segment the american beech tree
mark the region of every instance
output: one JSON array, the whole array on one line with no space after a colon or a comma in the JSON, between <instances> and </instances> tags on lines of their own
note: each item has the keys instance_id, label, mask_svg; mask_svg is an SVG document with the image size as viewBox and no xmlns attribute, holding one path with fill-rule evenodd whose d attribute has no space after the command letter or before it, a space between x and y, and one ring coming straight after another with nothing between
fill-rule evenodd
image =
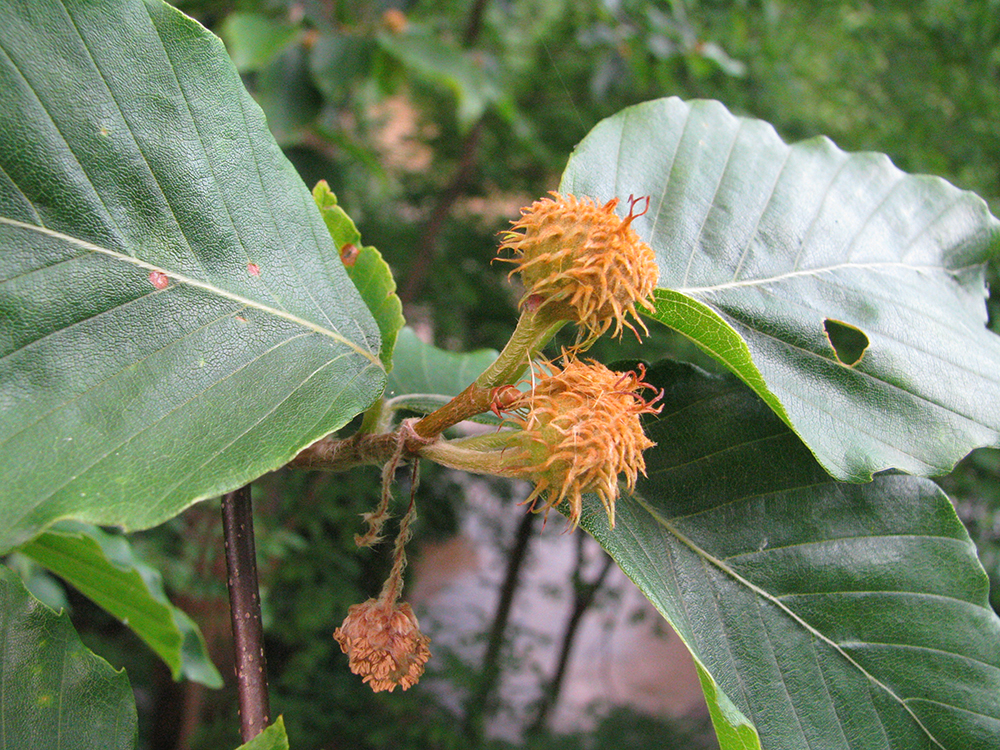
<instances>
[{"instance_id":1,"label":"american beech tree","mask_svg":"<svg viewBox=\"0 0 1000 750\"><path fill-rule=\"evenodd\" d=\"M0 38L0 553L19 551L60 575L128 624L181 677L220 684L193 623L167 600L156 578L105 525L131 532L161 524L198 502L235 491L286 464L343 472L365 463L383 467L383 494L358 541L371 544L399 503L391 491L395 466L425 462L533 480L528 510L561 514L598 541L673 626L693 655L722 748L993 748L1000 744L1000 628L974 547L944 494L925 477L946 473L973 448L1000 445L1000 339L986 328L984 267L1000 251L1000 224L981 199L935 177L905 175L882 155L845 153L824 137L788 146L766 122L734 116L720 102L659 99L631 107L599 123L569 157L557 194L526 207L501 242L526 288L508 347L469 382L425 394L395 344L409 339L391 272L322 182L311 193L278 148L219 40L196 22L160 0L40 0L7 9ZM4 747L130 748L136 741L135 703L126 678L81 645L67 618L36 602L7 567L0 567L0 692L5 708ZM432 650L401 597L406 541L419 495L406 505L383 595L352 609L336 635L357 671L376 689L412 686ZM640 335L659 324L673 328L723 365L728 375L712 375L645 345L643 364L588 361L587 349L599 335ZM491 423L493 431L469 439L445 431L467 418ZM253 741L255 748L288 746L280 718ZM580 330L572 348L544 353L557 330L568 324ZM446 353L414 343L432 361ZM243 725L247 742L262 728Z\"/></svg>"}]
</instances>

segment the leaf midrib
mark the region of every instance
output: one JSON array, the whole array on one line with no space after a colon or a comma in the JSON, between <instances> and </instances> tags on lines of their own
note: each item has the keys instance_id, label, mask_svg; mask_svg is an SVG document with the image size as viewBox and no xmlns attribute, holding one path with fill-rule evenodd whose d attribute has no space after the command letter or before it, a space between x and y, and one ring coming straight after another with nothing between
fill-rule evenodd
<instances>
[{"instance_id":1,"label":"leaf midrib","mask_svg":"<svg viewBox=\"0 0 1000 750\"><path fill-rule=\"evenodd\" d=\"M0 223L20 229L35 232L81 248L90 252L95 252L118 261L128 263L144 270L156 271L179 283L205 291L212 295L233 301L271 316L283 319L312 332L325 336L349 348L383 370L385 370L377 356L339 333L333 330L288 312L221 288L208 282L201 281L173 271L168 270L145 261L57 231L0 216Z\"/></svg>"}]
</instances>

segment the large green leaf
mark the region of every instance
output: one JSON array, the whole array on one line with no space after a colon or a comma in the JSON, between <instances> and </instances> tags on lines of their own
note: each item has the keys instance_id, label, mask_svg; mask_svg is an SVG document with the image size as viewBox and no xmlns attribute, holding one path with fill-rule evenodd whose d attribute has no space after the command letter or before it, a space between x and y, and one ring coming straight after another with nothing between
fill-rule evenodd
<instances>
[{"instance_id":1,"label":"large green leaf","mask_svg":"<svg viewBox=\"0 0 1000 750\"><path fill-rule=\"evenodd\" d=\"M20 551L65 580L133 630L170 668L174 679L190 679L214 688L221 688L224 682L212 662L198 626L182 611L172 605L165 594L160 573L139 560L124 537L109 534L89 525L66 521L59 524L20 547Z\"/></svg>"},{"instance_id":2,"label":"large green leaf","mask_svg":"<svg viewBox=\"0 0 1000 750\"><path fill-rule=\"evenodd\" d=\"M871 484L843 484L831 479L797 437L744 384L732 377L712 377L689 366L666 363L651 370L650 381L665 388L664 410L647 428L657 446L646 452L649 477L639 481L635 496L618 502L616 529L609 530L605 513L597 501L588 503L583 523L673 625L718 687L717 708L733 704L722 727L727 747L754 746L738 715L753 721L765 750L813 748L940 748L974 750L1000 747L1000 622L988 605L988 582L969 539L946 497L929 480L902 475L878 475Z\"/></svg>"},{"instance_id":3,"label":"large green leaf","mask_svg":"<svg viewBox=\"0 0 1000 750\"><path fill-rule=\"evenodd\" d=\"M655 317L684 332L744 379L792 426L831 473L842 479L867 480L873 472L893 467L919 474L944 473L973 448L1000 443L1000 338L985 329L983 263L1000 248L1000 226L983 201L934 177L905 175L879 154L846 154L822 137L789 147L763 122L735 117L718 103L665 99L633 107L599 124L577 149L563 177L561 191L603 200L651 195L649 211L632 224L655 250L662 275ZM870 343L859 363L838 359L836 335L852 329L860 330Z\"/></svg>"},{"instance_id":4,"label":"large green leaf","mask_svg":"<svg viewBox=\"0 0 1000 750\"><path fill-rule=\"evenodd\" d=\"M378 329L347 276L314 202L268 133L259 109L247 95L220 41L181 13L158 0L97 2L44 0L8 7L0 27L0 409L0 551L25 540L55 520L68 517L133 529L156 525L196 501L231 489L285 463L300 449L342 425L376 399L384 383Z\"/></svg>"},{"instance_id":5,"label":"large green leaf","mask_svg":"<svg viewBox=\"0 0 1000 750\"><path fill-rule=\"evenodd\" d=\"M10 569L0 565L0 750L71 748L75 750L129 750L135 746L137 731L136 709L129 682L124 672L118 672L82 644L65 614L57 614L30 596Z\"/></svg>"}]
</instances>

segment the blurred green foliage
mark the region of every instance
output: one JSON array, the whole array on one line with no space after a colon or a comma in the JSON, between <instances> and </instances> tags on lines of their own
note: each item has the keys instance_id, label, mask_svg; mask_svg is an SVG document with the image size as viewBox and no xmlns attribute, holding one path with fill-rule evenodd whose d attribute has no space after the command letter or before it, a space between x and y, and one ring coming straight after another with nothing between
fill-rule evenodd
<instances>
[{"instance_id":1,"label":"blurred green foliage","mask_svg":"<svg viewBox=\"0 0 1000 750\"><path fill-rule=\"evenodd\" d=\"M768 120L790 141L825 133L845 149L885 151L904 171L934 173L982 195L1000 214L1000 0L890 2L758 0L419 0L408 2L309 0L181 0L175 4L220 34L284 149L310 187L325 178L364 236L393 267L409 323L431 331L438 345L455 350L503 346L516 320L516 300L502 264L492 264L499 233L523 206L555 187L570 150L600 119L637 102L668 95L721 99L732 111ZM469 746L456 710L423 685L405 693L374 695L350 672L331 633L351 605L377 593L386 572L386 556L356 549L352 537L377 499L375 471L332 477L285 470L261 479L254 487L274 715L283 714L293 748L456 748ZM226 597L216 508L206 505L136 539L146 556L161 563L178 603L198 618L225 675L226 627L217 622ZM185 694L149 668L128 664L146 717L186 706L198 722L143 730L147 748L172 748L182 734L193 749L239 745L232 692ZM997 451L979 451L945 481L977 543L993 584L993 607L1000 605L1000 464ZM671 725L618 710L585 735L532 737L529 746L555 748L710 747L707 728ZM442 473L423 477L417 541L456 532L462 494ZM460 693L470 685L478 667L435 652L435 659ZM688 360L705 362L685 341L658 326L651 332ZM606 361L636 356L628 338L594 353ZM92 613L89 639L99 639L108 622ZM85 631L86 603L74 601L76 623ZM1000 329L996 293L990 303L994 330Z\"/></svg>"}]
</instances>

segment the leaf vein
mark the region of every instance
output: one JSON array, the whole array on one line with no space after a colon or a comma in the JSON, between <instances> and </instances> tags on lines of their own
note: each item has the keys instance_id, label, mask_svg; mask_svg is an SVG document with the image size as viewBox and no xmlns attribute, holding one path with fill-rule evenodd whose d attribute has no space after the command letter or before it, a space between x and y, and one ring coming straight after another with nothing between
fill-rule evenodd
<instances>
[{"instance_id":1,"label":"leaf vein","mask_svg":"<svg viewBox=\"0 0 1000 750\"><path fill-rule=\"evenodd\" d=\"M200 281L174 271L164 269L138 258L96 245L85 240L73 237L42 227L0 217L0 224L6 224L41 233L62 241L108 256L122 262L126 262L148 271L158 271L178 282L239 303L247 307L259 310L268 315L284 319L313 332L318 333L339 342L380 367L381 363L376 356L336 331L282 310L267 306L260 302L226 290L207 282Z\"/></svg>"},{"instance_id":2,"label":"leaf vein","mask_svg":"<svg viewBox=\"0 0 1000 750\"><path fill-rule=\"evenodd\" d=\"M731 281L735 281L738 278L744 262L751 248L762 218L766 214L769 207L776 194L776 188L788 164L792 151L790 148L785 148L785 155L772 183L766 202L757 213L753 228L749 234L747 243L743 250L735 267Z\"/></svg>"},{"instance_id":3,"label":"leaf vein","mask_svg":"<svg viewBox=\"0 0 1000 750\"><path fill-rule=\"evenodd\" d=\"M11 176L1 163L0 165L0 171L14 189L20 194L24 201L30 208L39 226L44 226L44 223L35 205Z\"/></svg>"},{"instance_id":4,"label":"leaf vein","mask_svg":"<svg viewBox=\"0 0 1000 750\"><path fill-rule=\"evenodd\" d=\"M68 141L59 128L51 114L33 87L31 83L4 48L0 47L12 68L20 77L34 96L36 102L51 126L54 133L61 139L66 151L70 155L82 174L87 174L76 154L70 146ZM92 198L97 200L105 212L101 219L109 229L114 226L110 211L99 192L95 188L88 178L87 183L93 193Z\"/></svg>"},{"instance_id":5,"label":"leaf vein","mask_svg":"<svg viewBox=\"0 0 1000 750\"><path fill-rule=\"evenodd\" d=\"M175 488L184 484L190 476L196 474L220 455L250 432L260 426L265 420L269 416L279 409L282 405L315 376L347 354L341 354L317 368L287 393L285 397L273 405L271 409L264 413L256 423L248 426L241 432L235 436L226 444L221 446L204 461L199 465L194 467L184 476L164 491L153 504L154 509L160 508ZM363 374L367 371L368 366L356 372L341 391L341 395L349 390L350 386ZM336 398L327 410L330 411L336 402Z\"/></svg>"},{"instance_id":6,"label":"leaf vein","mask_svg":"<svg viewBox=\"0 0 1000 750\"><path fill-rule=\"evenodd\" d=\"M212 174L213 180L213 185L217 190L219 202L225 209L233 235L237 240L247 262L251 261L242 233L238 229L232 211L224 191L218 189L220 184L217 176L215 162L211 159L205 146L205 139L201 131L198 120L195 116L187 91L182 84L181 78L177 73L176 67L170 53L170 48L159 35L159 29L152 18L151 11L148 6L144 6L151 25L156 31L157 35L161 42L161 51L168 64L167 67L173 76L174 82L186 108L190 124L198 135L198 144L201 148L201 152L205 163ZM267 289L277 307L286 312L286 308L281 303L278 297L265 282L261 284ZM203 272L208 276L200 257L189 242L189 246L202 267ZM283 248L285 243L281 243Z\"/></svg>"},{"instance_id":7,"label":"leaf vein","mask_svg":"<svg viewBox=\"0 0 1000 750\"><path fill-rule=\"evenodd\" d=\"M149 352L144 356L128 363L120 369L110 374L79 393L55 406L48 411L37 416L35 420L27 424L20 430L12 434L0 442L0 447L53 414L84 397L96 389L108 383L129 369L146 361L154 355L162 352L197 333L205 330L223 320L233 317L239 310L233 310L186 332L181 336L171 340L163 346ZM52 335L72 328L77 325L96 319L108 311L104 311L93 316L77 321L70 325L49 334L33 342L25 347L34 345ZM126 304L130 305L143 299L147 294ZM128 305L119 305L117 309ZM151 292L157 294L163 292Z\"/></svg>"},{"instance_id":8,"label":"leaf vein","mask_svg":"<svg viewBox=\"0 0 1000 750\"><path fill-rule=\"evenodd\" d=\"M75 476L70 477L54 488L44 497L35 498L35 502L30 506L25 506L24 512L20 515L10 524L10 528L18 528L23 520L33 511L45 503L72 483L94 470L108 457L143 434L157 426L170 416L206 393L210 390L273 351L291 342L308 334L302 333L280 342L262 353L255 358L244 363L238 368L224 378L214 382L207 388L194 394L189 398L179 403L160 417L146 425L141 429L115 445L109 447L105 453L99 456Z\"/></svg>"},{"instance_id":9,"label":"leaf vein","mask_svg":"<svg viewBox=\"0 0 1000 750\"><path fill-rule=\"evenodd\" d=\"M819 218L823 212L831 193L831 187L839 178L850 160L848 156L834 146L834 153L840 158L840 162L832 173L824 189L822 200L815 210L812 216L800 243L792 265L793 272L797 269L803 253L817 225ZM833 145L830 141L823 139L824 144ZM791 149L790 145L785 147Z\"/></svg>"},{"instance_id":10,"label":"leaf vein","mask_svg":"<svg viewBox=\"0 0 1000 750\"><path fill-rule=\"evenodd\" d=\"M637 494L634 498L658 524L696 555L722 572L760 598L771 602L783 613L815 638L827 644L869 681L887 694L903 708L931 741L942 750L946 750L915 713L897 693L866 670L841 647L798 615L779 599L742 576L693 542L645 500Z\"/></svg>"},{"instance_id":11,"label":"leaf vein","mask_svg":"<svg viewBox=\"0 0 1000 750\"><path fill-rule=\"evenodd\" d=\"M724 163L711 198L708 203L697 232L691 243L692 250L689 255L683 279L682 286L687 284L693 262L698 250L702 235L715 206L716 200L729 172L731 165L731 158L740 134L743 129L746 120L739 118L737 127L727 150Z\"/></svg>"}]
</instances>

